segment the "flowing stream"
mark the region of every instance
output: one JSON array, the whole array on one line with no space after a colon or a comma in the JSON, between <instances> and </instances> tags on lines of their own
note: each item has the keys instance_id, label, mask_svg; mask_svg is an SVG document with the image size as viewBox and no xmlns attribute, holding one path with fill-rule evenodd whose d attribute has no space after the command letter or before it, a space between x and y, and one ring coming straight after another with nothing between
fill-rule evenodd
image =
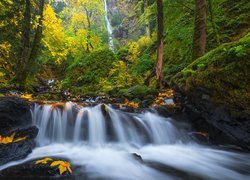
<instances>
[{"instance_id":1,"label":"flowing stream","mask_svg":"<svg viewBox=\"0 0 250 180\"><path fill-rule=\"evenodd\" d=\"M108 32L108 37L109 47L113 52L114 50L114 45L113 36L113 32L111 24L108 17L108 11L107 0L104 0L104 4L105 18L106 23Z\"/></svg>"},{"instance_id":2,"label":"flowing stream","mask_svg":"<svg viewBox=\"0 0 250 180\"><path fill-rule=\"evenodd\" d=\"M76 104L69 102L64 105L35 105L32 110L33 120L34 124L39 128L39 133L37 139L38 147L24 160L9 163L1 167L0 170L15 165L34 159L45 157L62 157L70 160L72 165L80 167L79 173L87 174L88 179L107 179L144 180L187 179L216 179L220 180L229 179L237 180L250 178L250 156L246 154L227 151L200 145L189 138L187 131L188 125L177 122L170 118L165 118L160 116L156 113L149 112L139 113L128 113L117 110L105 105L100 105L93 107L82 107ZM134 152L142 157L143 163L134 156Z\"/></svg>"}]
</instances>

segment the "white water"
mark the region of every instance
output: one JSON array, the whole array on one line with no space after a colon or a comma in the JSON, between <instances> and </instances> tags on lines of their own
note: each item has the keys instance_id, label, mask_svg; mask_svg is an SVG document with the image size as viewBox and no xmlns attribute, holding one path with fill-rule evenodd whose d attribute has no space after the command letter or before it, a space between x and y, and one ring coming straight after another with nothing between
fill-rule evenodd
<instances>
[{"instance_id":1,"label":"white water","mask_svg":"<svg viewBox=\"0 0 250 180\"><path fill-rule=\"evenodd\" d=\"M114 50L114 45L113 36L113 32L111 24L108 18L108 9L107 2L108 1L104 0L104 4L105 16L106 26L107 24L108 35L109 47L113 52Z\"/></svg>"},{"instance_id":2,"label":"white water","mask_svg":"<svg viewBox=\"0 0 250 180\"><path fill-rule=\"evenodd\" d=\"M72 165L76 165L82 167L82 172L73 172L87 174L88 178L93 179L97 179L102 178L106 179L151 180L155 179L159 180L172 179L191 179L195 178L204 179L226 179L239 180L250 179L250 155L225 151L211 148L199 145L187 138L186 126L182 124L174 123L173 119L161 117L154 113L147 112L139 114L131 114L119 111L107 106L101 105L94 107L81 107L69 102L63 109L52 105L35 105L33 111L33 123L39 127L39 133L37 139L39 145L25 160L9 163L1 167L0 170L18 164L34 159L45 157L61 157L70 159ZM141 164L139 161L132 157L131 153L136 153L141 156L145 163ZM162 168L163 172L156 168L152 168L149 164L154 164Z\"/></svg>"}]
</instances>

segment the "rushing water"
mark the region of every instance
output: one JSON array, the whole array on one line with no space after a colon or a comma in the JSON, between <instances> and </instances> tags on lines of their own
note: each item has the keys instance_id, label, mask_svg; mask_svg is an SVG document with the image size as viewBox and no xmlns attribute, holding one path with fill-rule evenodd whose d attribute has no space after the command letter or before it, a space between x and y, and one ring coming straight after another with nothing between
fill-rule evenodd
<instances>
[{"instance_id":1,"label":"rushing water","mask_svg":"<svg viewBox=\"0 0 250 180\"><path fill-rule=\"evenodd\" d=\"M54 157L61 157L69 159L73 165L81 167L79 171L87 175L89 179L102 179L151 180L155 179L159 180L170 179L230 179L237 180L250 178L250 159L249 155L245 154L221 150L199 145L188 138L188 125L177 123L170 118L165 118L160 116L156 113L146 112L138 114L134 113L125 113L105 105L99 105L95 107L81 107L68 101L64 106L60 105L35 105L32 111L34 124L39 127L39 133L37 138L38 146L25 160L9 163L1 167L0 170L21 163L34 159L51 156ZM131 155L135 153L139 155L143 158L143 164Z\"/></svg>"},{"instance_id":2,"label":"rushing water","mask_svg":"<svg viewBox=\"0 0 250 180\"><path fill-rule=\"evenodd\" d=\"M108 9L107 2L108 1L104 0L104 4L105 18L106 23L108 32L109 49L110 48L113 52L114 50L114 45L113 36L113 32L111 24L108 18Z\"/></svg>"}]
</instances>

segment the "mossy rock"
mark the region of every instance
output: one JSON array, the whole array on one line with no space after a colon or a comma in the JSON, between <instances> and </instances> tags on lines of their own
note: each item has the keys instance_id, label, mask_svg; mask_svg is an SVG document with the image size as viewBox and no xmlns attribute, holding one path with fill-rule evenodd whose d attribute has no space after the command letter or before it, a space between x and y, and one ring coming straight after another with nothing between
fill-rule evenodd
<instances>
[{"instance_id":1,"label":"mossy rock","mask_svg":"<svg viewBox=\"0 0 250 180\"><path fill-rule=\"evenodd\" d=\"M131 100L137 100L135 101L140 102L140 100L143 100L146 96L151 94L154 95L158 92L156 90L143 85L137 85L132 87L131 87L127 89L123 89L119 90L117 94L119 96L117 97L127 98Z\"/></svg>"},{"instance_id":2,"label":"mossy rock","mask_svg":"<svg viewBox=\"0 0 250 180\"><path fill-rule=\"evenodd\" d=\"M61 101L62 100L62 96L60 94L56 94L46 93L44 94L40 94L34 97L36 98L33 99L38 100L44 100L57 101Z\"/></svg>"},{"instance_id":3,"label":"mossy rock","mask_svg":"<svg viewBox=\"0 0 250 180\"><path fill-rule=\"evenodd\" d=\"M250 112L250 68L250 32L244 37L236 42L228 43L224 44L213 50L208 53L202 57L196 60L180 72L175 75L171 80L171 85L176 86L180 89L186 92L194 92L196 88L201 88L206 89L210 92L214 101L219 103L224 104L235 106L244 111Z\"/></svg>"}]
</instances>

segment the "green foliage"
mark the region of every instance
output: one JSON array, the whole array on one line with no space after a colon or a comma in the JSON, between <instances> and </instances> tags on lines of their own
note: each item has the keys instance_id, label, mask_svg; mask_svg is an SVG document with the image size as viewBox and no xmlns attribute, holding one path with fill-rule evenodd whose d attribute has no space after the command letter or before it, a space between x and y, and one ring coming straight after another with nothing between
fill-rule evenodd
<instances>
[{"instance_id":1,"label":"green foliage","mask_svg":"<svg viewBox=\"0 0 250 180\"><path fill-rule=\"evenodd\" d=\"M119 62L115 62L112 64L114 68L110 70L109 75L109 81L113 83L112 84L111 89L112 87L112 86L120 88L127 88L131 86L133 80L132 77L131 73L126 65L123 61L117 61Z\"/></svg>"},{"instance_id":2,"label":"green foliage","mask_svg":"<svg viewBox=\"0 0 250 180\"><path fill-rule=\"evenodd\" d=\"M113 63L117 61L117 60L113 52L107 49L103 49L105 50L101 50L97 51L85 56L82 60L77 60L73 63L71 64L67 70L67 77L65 81L64 79L63 85L64 87L69 88L73 86L81 87L81 92L89 92L93 91L97 92L101 92L104 87L105 90L105 84L101 87L100 88L99 84L103 84L103 79L109 77L111 69L113 68Z\"/></svg>"},{"instance_id":3,"label":"green foliage","mask_svg":"<svg viewBox=\"0 0 250 180\"><path fill-rule=\"evenodd\" d=\"M192 63L172 78L171 81L172 85L176 85L183 90L190 92L195 92L196 88L203 88L209 90L214 101L220 103L233 105L240 108L245 111L250 112L249 106L250 98L250 85L249 83L250 75L249 71L250 67L250 37L250 33L241 39L237 42L227 43L222 45L206 54L206 55L198 59ZM245 53L238 53L242 51Z\"/></svg>"},{"instance_id":4,"label":"green foliage","mask_svg":"<svg viewBox=\"0 0 250 180\"><path fill-rule=\"evenodd\" d=\"M135 64L134 64L132 69L135 76L142 76L146 74L147 72L152 70L154 66L154 60L152 60L150 55L148 54L143 54Z\"/></svg>"},{"instance_id":5,"label":"green foliage","mask_svg":"<svg viewBox=\"0 0 250 180\"><path fill-rule=\"evenodd\" d=\"M121 13L120 12L116 12L113 16L112 14L111 22L112 26L118 26L122 23L123 19L123 17Z\"/></svg>"},{"instance_id":6,"label":"green foliage","mask_svg":"<svg viewBox=\"0 0 250 180\"><path fill-rule=\"evenodd\" d=\"M245 46L241 45L233 47L226 51L232 56L235 56L239 58L243 57L247 55L247 48Z\"/></svg>"},{"instance_id":7,"label":"green foliage","mask_svg":"<svg viewBox=\"0 0 250 180\"><path fill-rule=\"evenodd\" d=\"M47 93L43 94L40 94L33 98L36 100L44 100L47 101L45 100L49 101L47 100L54 101L59 99L63 99L62 98L60 94L56 94Z\"/></svg>"},{"instance_id":8,"label":"green foliage","mask_svg":"<svg viewBox=\"0 0 250 180\"><path fill-rule=\"evenodd\" d=\"M119 97L126 98L127 98L134 101L138 102L138 99L143 100L147 95L154 94L152 95L156 94L157 91L153 88L148 87L144 85L138 85L125 89L121 89L117 91L112 93L113 94Z\"/></svg>"},{"instance_id":9,"label":"green foliage","mask_svg":"<svg viewBox=\"0 0 250 180\"><path fill-rule=\"evenodd\" d=\"M118 49L117 53L118 59L125 61L126 61L128 57L127 57L129 53L129 50L127 46L123 46L122 48Z\"/></svg>"},{"instance_id":10,"label":"green foliage","mask_svg":"<svg viewBox=\"0 0 250 180\"><path fill-rule=\"evenodd\" d=\"M201 63L202 64L198 64L197 67L198 72L199 71L202 71L206 69L206 65Z\"/></svg>"},{"instance_id":11,"label":"green foliage","mask_svg":"<svg viewBox=\"0 0 250 180\"><path fill-rule=\"evenodd\" d=\"M59 88L66 89L74 93L82 93L95 94L107 92L132 99L141 99L153 90L156 83L154 79L151 88L143 85L145 79L154 68L156 61L157 25L156 18L156 1L150 0L136 0L132 1L122 0L112 2L109 17L113 26L115 46L120 47L116 52L108 51L108 35L104 18L103 1L97 0L69 0L65 1L51 1L46 6L44 13L42 46L38 48L41 54L33 61L34 65L30 66L28 80L25 88L32 91L35 86L39 86L40 80L54 79L60 81ZM213 90L213 85L217 92L227 90L232 102L238 102L235 97L241 99L244 105L245 100L240 95L243 91L244 87L248 87L242 77L250 75L247 73L249 50L249 31L250 23L249 19L250 1L246 0L237 1L231 0L211 0L207 21L207 55L193 62L191 53L193 45L194 16L194 0L188 0L184 3L179 0L164 0L164 76L167 82L171 82L185 89L192 89L195 85L205 87ZM22 45L22 32L24 20L25 1L3 0L0 3L0 87L14 88L15 73ZM31 27L31 42L32 42L37 24L37 1L31 1L32 10ZM49 99L53 100L60 97L44 94L38 99ZM225 82L229 86L235 87L234 90L225 88ZM219 43L236 42L222 45L218 48ZM238 82L242 81L242 85L235 82L238 77ZM230 100L222 95L228 102Z\"/></svg>"}]
</instances>

